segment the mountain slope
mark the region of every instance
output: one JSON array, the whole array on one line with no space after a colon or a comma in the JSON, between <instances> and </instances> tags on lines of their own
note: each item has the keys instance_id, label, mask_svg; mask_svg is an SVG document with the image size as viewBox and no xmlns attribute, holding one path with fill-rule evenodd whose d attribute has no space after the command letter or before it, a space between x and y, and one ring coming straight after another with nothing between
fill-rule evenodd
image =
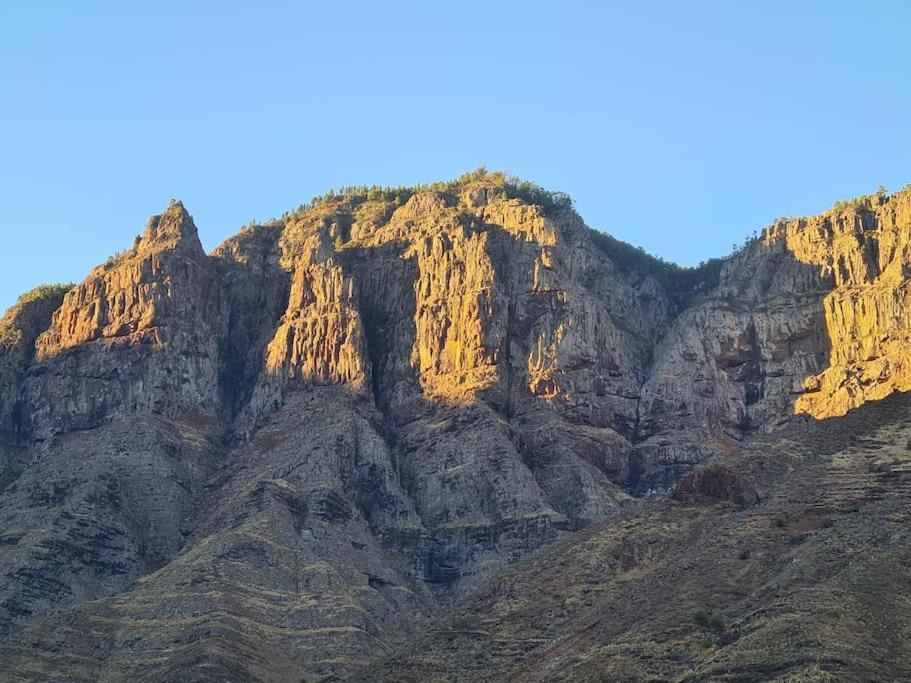
<instances>
[{"instance_id":1,"label":"mountain slope","mask_svg":"<svg viewBox=\"0 0 911 683\"><path fill-rule=\"evenodd\" d=\"M265 225L248 226L209 255L203 252L191 217L178 201L151 219L137 242L66 292L45 290L7 312L0 333L0 665L23 680L170 679L192 667L199 681L232 677L267 680L352 674L458 602L493 589L490 579L518 562L526 572L553 546L583 556L593 523L612 530L602 543L635 543L638 533L662 553L681 554L673 538L699 539L718 520L691 503L638 501L638 494L669 490L698 463L718 457L732 465L735 504L746 505L755 487L774 486L750 469L754 444L784 444L773 433L806 417L825 418L908 388L906 284L911 255L911 192L872 196L814 218L779 222L722 264L687 272L634 254L586 227L565 197L496 174L476 172L449 183L414 189L349 188ZM794 463L813 495L822 495L822 455L812 453ZM524 662L498 656L495 671L505 674ZM768 517L788 501L759 497ZM679 496L704 485L685 478ZM904 487L902 469L884 479ZM589 579L579 576L566 589L574 592Z\"/></svg>"},{"instance_id":2,"label":"mountain slope","mask_svg":"<svg viewBox=\"0 0 911 683\"><path fill-rule=\"evenodd\" d=\"M911 558L911 402L907 396L896 396L841 418L792 426L779 433L758 438L732 456L685 476L672 494L620 512L530 557L451 609L421 637L353 676L352 680L685 680L906 680L911 674L911 576L906 569Z\"/></svg>"}]
</instances>

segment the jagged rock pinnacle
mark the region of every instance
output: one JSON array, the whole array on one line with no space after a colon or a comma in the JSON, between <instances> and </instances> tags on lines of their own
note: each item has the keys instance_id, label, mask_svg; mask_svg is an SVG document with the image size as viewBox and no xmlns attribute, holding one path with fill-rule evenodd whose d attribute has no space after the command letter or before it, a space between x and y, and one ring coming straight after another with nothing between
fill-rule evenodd
<instances>
[{"instance_id":1,"label":"jagged rock pinnacle","mask_svg":"<svg viewBox=\"0 0 911 683\"><path fill-rule=\"evenodd\" d=\"M185 244L202 249L197 230L192 217L180 201L172 199L168 207L161 214L150 217L142 238L142 243L146 245L155 245L160 248L164 244L170 245Z\"/></svg>"}]
</instances>

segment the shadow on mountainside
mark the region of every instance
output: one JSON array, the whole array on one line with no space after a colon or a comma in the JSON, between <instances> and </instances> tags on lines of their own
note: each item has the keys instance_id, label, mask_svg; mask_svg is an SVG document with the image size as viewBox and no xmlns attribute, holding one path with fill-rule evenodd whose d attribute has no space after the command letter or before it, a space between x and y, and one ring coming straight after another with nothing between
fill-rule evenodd
<instances>
[{"instance_id":1,"label":"shadow on mountainside","mask_svg":"<svg viewBox=\"0 0 911 683\"><path fill-rule=\"evenodd\" d=\"M535 583L505 631L523 631L475 649L502 625L496 605L490 629L467 615L467 626L448 629L480 664L465 664L459 651L447 654L474 677L492 656L491 677L517 666L560 666L564 650L540 649L572 632L564 653L575 658L592 633L629 660L648 657L721 671L693 648L689 610L720 610L744 638L753 626L744 595L785 615L775 626L779 637L805 634L780 607L776 580L803 600L813 579L788 573L809 524L883 501L881 488L904 479L903 468L872 455L887 438L862 435L856 420L895 430L873 410L823 424L794 416L802 396L828 391L826 372L848 366L832 347L847 334L833 311L862 308L858 283L876 284L884 302L899 289L877 285L880 257L862 217L857 251L842 252L839 273L812 248L825 224L810 224L806 242L787 226L730 258L713 290L697 292L682 311L647 277L618 269L566 218L553 243L496 223L467 219L461 232L371 243L357 239L331 249L332 262L352 284L362 339L352 340L347 328L313 339L321 369L339 361L335 341L363 351L366 386L326 383L325 377L271 376L265 355L290 311L291 272L279 266L277 230L253 265L216 264L229 332L220 342L217 375L226 423L211 428L183 409L167 413L124 417L110 406L149 380L141 373L148 358L111 344L104 362L119 358L130 374L78 376L73 384L111 399L85 411L78 434L55 434L0 494L0 551L8 592L0 601L9 626L0 662L25 679L72 671L114 679L133 673L168 679L183 667L201 666L201 679L241 675L269 680L355 671L451 598L472 591L504 601ZM706 477L679 501L650 501L619 513L630 491L667 490L700 461L735 454L733 476ZM72 347L16 371L33 377L65 375L82 347ZM255 425L240 424L261 380L281 389ZM855 445L873 469L845 474L819 456L850 452ZM651 641L622 642L622 633L654 627L675 644L652 649ZM838 488L837 507L814 488L789 489L788 467L800 485ZM310 301L316 330L341 309ZM739 643L708 631L706 653ZM429 661L449 636L445 628L426 640ZM709 548L696 567L682 565L691 548ZM817 584L857 592L857 583L826 579ZM519 571L540 572L526 585L509 583ZM607 518L611 521L560 541L568 532ZM883 366L873 363L870 386L898 387L876 381ZM744 550L739 524L759 540ZM590 655L605 671L614 666L595 650ZM404 671L439 672L407 660ZM848 441L822 447L829 431ZM660 599L673 604L666 620L658 610ZM565 569L563 589L549 570ZM874 314L876 335L889 316ZM872 531L860 540L881 547ZM506 568L529 555L523 569ZM827 557L816 544L812 561ZM618 612L615 627L603 614ZM786 509L782 528L773 520Z\"/></svg>"}]
</instances>

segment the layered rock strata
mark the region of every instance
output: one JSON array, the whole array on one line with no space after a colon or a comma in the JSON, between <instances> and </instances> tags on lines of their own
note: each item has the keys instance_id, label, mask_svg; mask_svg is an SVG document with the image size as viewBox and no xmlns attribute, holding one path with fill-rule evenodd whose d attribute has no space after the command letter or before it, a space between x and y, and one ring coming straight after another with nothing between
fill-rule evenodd
<instances>
[{"instance_id":1,"label":"layered rock strata","mask_svg":"<svg viewBox=\"0 0 911 683\"><path fill-rule=\"evenodd\" d=\"M220 643L208 663L212 677L243 673L276 680L299 674L329 675L357 668L395 633L407 633L442 600L466 592L512 562L612 513L641 493L666 490L699 461L731 453L751 434L778 429L801 414L824 419L911 386L907 289L911 234L911 191L868 197L811 219L780 220L714 271L681 271L605 246L562 198L483 173L420 191L346 193L264 225L250 226L206 256L187 210L176 201L149 223L132 248L95 269L81 285L15 306L0 323L0 572L0 633L14 662L32 646L45 653L33 665L38 678L85 656L105 663L108 678L147 671L164 680L196 657L199 642ZM90 632L80 652L58 652L40 636L17 636L27 624L66 613L71 633Z\"/></svg>"}]
</instances>

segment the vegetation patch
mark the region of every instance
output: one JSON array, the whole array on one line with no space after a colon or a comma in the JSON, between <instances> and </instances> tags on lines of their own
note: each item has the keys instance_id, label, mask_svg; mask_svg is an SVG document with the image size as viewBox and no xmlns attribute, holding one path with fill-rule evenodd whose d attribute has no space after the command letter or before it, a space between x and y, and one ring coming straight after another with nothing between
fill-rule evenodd
<instances>
[{"instance_id":1,"label":"vegetation patch","mask_svg":"<svg viewBox=\"0 0 911 683\"><path fill-rule=\"evenodd\" d=\"M697 610L692 615L693 621L703 628L719 632L725 630L725 624L723 618L718 614L704 610Z\"/></svg>"},{"instance_id":2,"label":"vegetation patch","mask_svg":"<svg viewBox=\"0 0 911 683\"><path fill-rule=\"evenodd\" d=\"M61 298L76 285L73 283L64 284L58 283L49 283L40 285L19 296L17 300L17 305L23 305L38 300L56 298Z\"/></svg>"},{"instance_id":3,"label":"vegetation patch","mask_svg":"<svg viewBox=\"0 0 911 683\"><path fill-rule=\"evenodd\" d=\"M15 303L0 321L0 345L7 346L12 346L18 343L22 336L20 325L16 320L23 309L46 301L55 308L61 303L64 295L75 286L72 282L68 284L42 284L20 295Z\"/></svg>"},{"instance_id":4,"label":"vegetation patch","mask_svg":"<svg viewBox=\"0 0 911 683\"><path fill-rule=\"evenodd\" d=\"M637 247L598 230L590 229L590 236L595 245L613 261L622 272L639 272L652 276L667 290L676 294L686 294L698 289L702 290L714 288L719 282L721 269L724 259L715 258L704 261L696 267L685 267L649 254L641 247Z\"/></svg>"},{"instance_id":5,"label":"vegetation patch","mask_svg":"<svg viewBox=\"0 0 911 683\"><path fill-rule=\"evenodd\" d=\"M867 195L863 195L847 200L836 201L833 206L833 211L838 212L843 212L848 210L868 207L872 205L881 203L887 197L887 189L883 186L879 186L874 193Z\"/></svg>"},{"instance_id":6,"label":"vegetation patch","mask_svg":"<svg viewBox=\"0 0 911 683\"><path fill-rule=\"evenodd\" d=\"M566 193L549 191L532 182L525 181L501 171L488 171L484 166L451 180L410 186L395 186L363 185L343 186L312 198L309 202L301 204L297 208L282 215L283 219L294 218L319 206L337 202L346 202L350 204L357 204L365 202L386 202L401 206L414 195L424 192L450 192L462 190L471 185L487 185L501 188L509 198L521 200L528 204L541 206L547 215L552 215L562 210L569 209L573 206L571 198Z\"/></svg>"}]
</instances>

